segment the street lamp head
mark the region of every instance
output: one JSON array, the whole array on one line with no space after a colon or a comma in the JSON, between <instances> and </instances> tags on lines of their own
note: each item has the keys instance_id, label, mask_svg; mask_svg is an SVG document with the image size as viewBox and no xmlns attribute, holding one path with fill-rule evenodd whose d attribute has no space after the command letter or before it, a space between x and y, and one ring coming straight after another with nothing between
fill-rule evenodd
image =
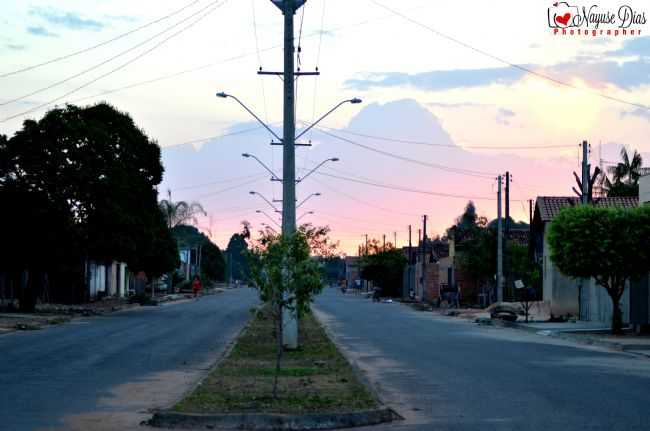
<instances>
[{"instance_id":1,"label":"street lamp head","mask_svg":"<svg viewBox=\"0 0 650 431\"><path fill-rule=\"evenodd\" d=\"M358 104L362 103L362 99L358 98L354 98L350 100L350 103L353 104Z\"/></svg>"},{"instance_id":2,"label":"street lamp head","mask_svg":"<svg viewBox=\"0 0 650 431\"><path fill-rule=\"evenodd\" d=\"M256 210L256 213L260 214L263 212L260 210Z\"/></svg>"},{"instance_id":3,"label":"street lamp head","mask_svg":"<svg viewBox=\"0 0 650 431\"><path fill-rule=\"evenodd\" d=\"M247 153L243 153L242 156L242 157L246 158L250 158L251 156L251 155Z\"/></svg>"},{"instance_id":4,"label":"street lamp head","mask_svg":"<svg viewBox=\"0 0 650 431\"><path fill-rule=\"evenodd\" d=\"M255 195L258 194L254 191L250 191L249 194L251 195Z\"/></svg>"},{"instance_id":5,"label":"street lamp head","mask_svg":"<svg viewBox=\"0 0 650 431\"><path fill-rule=\"evenodd\" d=\"M337 158L331 158L330 161L335 162L337 162L341 159Z\"/></svg>"},{"instance_id":6,"label":"street lamp head","mask_svg":"<svg viewBox=\"0 0 650 431\"><path fill-rule=\"evenodd\" d=\"M314 196L321 196L321 193L315 193Z\"/></svg>"},{"instance_id":7,"label":"street lamp head","mask_svg":"<svg viewBox=\"0 0 650 431\"><path fill-rule=\"evenodd\" d=\"M229 95L224 92L220 92L215 94L217 95L215 96L222 98L227 98Z\"/></svg>"}]
</instances>

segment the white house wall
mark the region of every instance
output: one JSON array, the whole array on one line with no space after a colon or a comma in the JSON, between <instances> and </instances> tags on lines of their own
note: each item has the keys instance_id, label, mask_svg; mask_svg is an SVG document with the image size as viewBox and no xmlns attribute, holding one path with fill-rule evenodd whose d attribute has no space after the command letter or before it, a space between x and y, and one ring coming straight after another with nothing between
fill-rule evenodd
<instances>
[{"instance_id":1,"label":"white house wall","mask_svg":"<svg viewBox=\"0 0 650 431\"><path fill-rule=\"evenodd\" d=\"M650 175L646 175L639 179L639 200L640 204L645 203L650 203Z\"/></svg>"}]
</instances>

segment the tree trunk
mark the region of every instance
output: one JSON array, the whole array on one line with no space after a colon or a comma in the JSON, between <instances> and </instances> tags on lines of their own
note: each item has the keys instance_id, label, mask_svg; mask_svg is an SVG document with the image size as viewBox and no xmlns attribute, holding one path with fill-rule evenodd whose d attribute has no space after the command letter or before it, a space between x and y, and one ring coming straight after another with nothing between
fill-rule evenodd
<instances>
[{"instance_id":1,"label":"tree trunk","mask_svg":"<svg viewBox=\"0 0 650 431\"><path fill-rule=\"evenodd\" d=\"M612 334L617 335L623 335L623 325L622 312L620 308L620 295L615 295L611 296L613 308L612 317Z\"/></svg>"}]
</instances>

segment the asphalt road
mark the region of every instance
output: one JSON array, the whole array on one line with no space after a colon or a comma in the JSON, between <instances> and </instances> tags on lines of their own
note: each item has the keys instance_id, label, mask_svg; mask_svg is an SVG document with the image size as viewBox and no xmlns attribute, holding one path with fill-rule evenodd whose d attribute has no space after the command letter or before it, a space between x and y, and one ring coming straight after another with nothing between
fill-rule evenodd
<instances>
[{"instance_id":1,"label":"asphalt road","mask_svg":"<svg viewBox=\"0 0 650 431\"><path fill-rule=\"evenodd\" d=\"M238 289L198 299L156 307L145 307L93 318L75 320L67 324L38 331L13 333L0 336L0 430L17 431L42 429L83 430L137 429L140 420L147 418L149 409L170 404L192 386L207 370L247 321L250 307L257 303L257 293L249 289Z\"/></svg>"},{"instance_id":2,"label":"asphalt road","mask_svg":"<svg viewBox=\"0 0 650 431\"><path fill-rule=\"evenodd\" d=\"M378 430L620 430L650 430L650 359L577 345L564 341L512 329L478 326L473 323L416 311L402 304L375 303L357 296L343 295L337 290L329 289L317 299L316 312L349 356L361 369L383 399L407 419L403 422L371 429Z\"/></svg>"}]
</instances>

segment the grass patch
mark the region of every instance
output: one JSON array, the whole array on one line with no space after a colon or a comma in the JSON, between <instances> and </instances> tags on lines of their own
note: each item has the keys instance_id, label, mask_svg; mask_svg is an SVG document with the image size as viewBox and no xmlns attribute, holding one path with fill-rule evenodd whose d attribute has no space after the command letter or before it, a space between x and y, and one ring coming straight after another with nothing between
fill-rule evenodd
<instances>
[{"instance_id":1,"label":"grass patch","mask_svg":"<svg viewBox=\"0 0 650 431\"><path fill-rule=\"evenodd\" d=\"M254 317L242 333L230 353L196 390L174 407L176 411L188 413L246 413L251 412L297 414L350 412L378 408L377 402L374 397L355 375L351 367L340 353L311 313L300 319L300 349L293 351L286 351L283 356L282 369L279 375L279 393L277 401L271 397L275 372L275 341L273 320L265 314L260 318Z\"/></svg>"}]
</instances>

